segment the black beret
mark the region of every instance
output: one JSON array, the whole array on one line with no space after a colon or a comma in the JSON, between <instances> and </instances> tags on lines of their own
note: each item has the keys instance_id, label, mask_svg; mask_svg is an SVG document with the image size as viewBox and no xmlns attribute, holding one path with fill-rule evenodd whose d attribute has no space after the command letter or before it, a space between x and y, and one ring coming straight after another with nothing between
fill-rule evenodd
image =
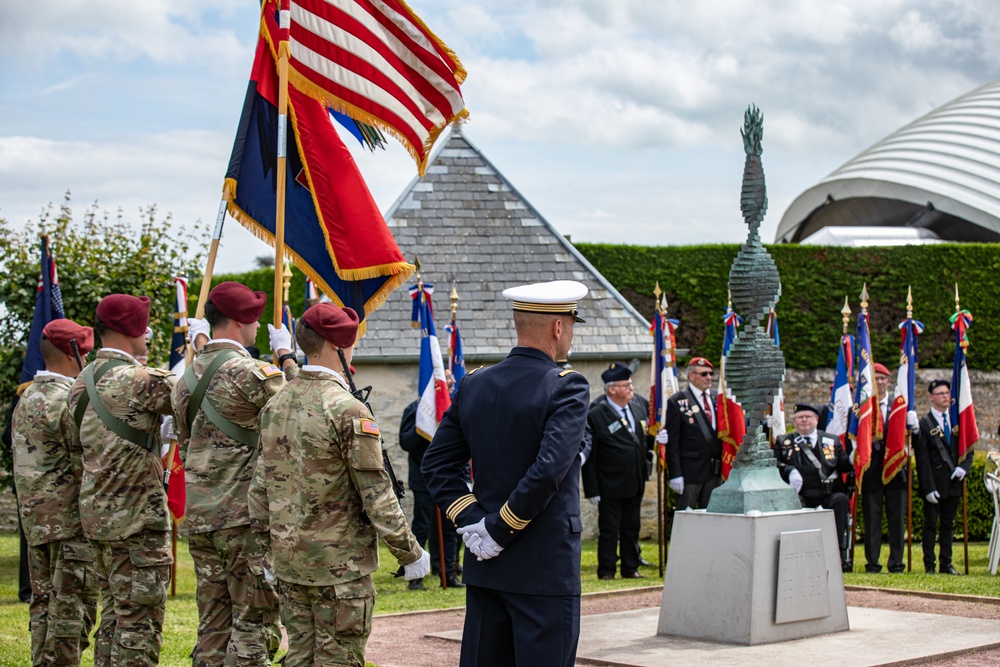
<instances>
[{"instance_id":1,"label":"black beret","mask_svg":"<svg viewBox=\"0 0 1000 667\"><path fill-rule=\"evenodd\" d=\"M794 414L805 411L815 413L818 417L820 414L820 409L815 406L811 404L805 403L797 403L794 407Z\"/></svg>"},{"instance_id":2,"label":"black beret","mask_svg":"<svg viewBox=\"0 0 1000 667\"><path fill-rule=\"evenodd\" d=\"M602 380L605 384L614 382L627 381L631 376L631 371L627 363L615 361L610 364L608 369L603 372L601 376Z\"/></svg>"},{"instance_id":3,"label":"black beret","mask_svg":"<svg viewBox=\"0 0 1000 667\"><path fill-rule=\"evenodd\" d=\"M928 393L932 393L936 389L943 386L950 389L951 387L950 383L946 380L939 380L941 379L931 381L928 386Z\"/></svg>"}]
</instances>

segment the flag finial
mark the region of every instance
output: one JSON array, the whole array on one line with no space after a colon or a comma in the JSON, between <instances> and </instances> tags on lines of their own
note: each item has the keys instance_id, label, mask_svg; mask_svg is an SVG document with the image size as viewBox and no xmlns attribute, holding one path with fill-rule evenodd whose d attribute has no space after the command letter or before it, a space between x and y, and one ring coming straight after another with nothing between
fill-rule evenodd
<instances>
[{"instance_id":1,"label":"flag finial","mask_svg":"<svg viewBox=\"0 0 1000 667\"><path fill-rule=\"evenodd\" d=\"M451 317L453 324L456 319L457 305L459 298L456 287L455 283L453 281L450 294L450 303Z\"/></svg>"},{"instance_id":2,"label":"flag finial","mask_svg":"<svg viewBox=\"0 0 1000 667\"><path fill-rule=\"evenodd\" d=\"M283 301L287 304L289 301L289 294L292 276L291 262L286 261L283 265Z\"/></svg>"},{"instance_id":3,"label":"flag finial","mask_svg":"<svg viewBox=\"0 0 1000 667\"><path fill-rule=\"evenodd\" d=\"M845 294L844 306L841 311L843 324L843 334L846 335L848 334L848 329L850 320L850 316L852 312L849 306L848 298Z\"/></svg>"},{"instance_id":4,"label":"flag finial","mask_svg":"<svg viewBox=\"0 0 1000 667\"><path fill-rule=\"evenodd\" d=\"M663 293L661 289L658 281L656 281L654 291L654 293L657 303L659 303L660 297L662 293Z\"/></svg>"},{"instance_id":5,"label":"flag finial","mask_svg":"<svg viewBox=\"0 0 1000 667\"><path fill-rule=\"evenodd\" d=\"M957 313L961 310L960 303L959 291L957 282L955 285L955 308Z\"/></svg>"},{"instance_id":6,"label":"flag finial","mask_svg":"<svg viewBox=\"0 0 1000 667\"><path fill-rule=\"evenodd\" d=\"M860 304L862 311L866 310L868 306L869 295L867 291L867 283L864 283L862 291L860 295Z\"/></svg>"},{"instance_id":7,"label":"flag finial","mask_svg":"<svg viewBox=\"0 0 1000 667\"><path fill-rule=\"evenodd\" d=\"M912 319L913 311L912 286L908 286L907 305L907 319Z\"/></svg>"}]
</instances>

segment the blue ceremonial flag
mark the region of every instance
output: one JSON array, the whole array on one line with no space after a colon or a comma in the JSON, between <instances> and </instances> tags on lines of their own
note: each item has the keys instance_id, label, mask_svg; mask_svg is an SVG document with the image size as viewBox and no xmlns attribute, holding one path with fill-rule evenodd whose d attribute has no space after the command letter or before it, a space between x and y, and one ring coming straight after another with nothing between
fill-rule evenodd
<instances>
[{"instance_id":1,"label":"blue ceremonial flag","mask_svg":"<svg viewBox=\"0 0 1000 667\"><path fill-rule=\"evenodd\" d=\"M412 325L421 329L421 336L418 379L419 400L416 416L416 431L429 440L432 438L443 415L450 406L451 400L448 392L442 356L434 322L431 296L434 286L420 282L410 287L410 293L413 300Z\"/></svg>"},{"instance_id":2,"label":"blue ceremonial flag","mask_svg":"<svg viewBox=\"0 0 1000 667\"><path fill-rule=\"evenodd\" d=\"M457 389L458 383L466 373L465 363L461 337L457 322L453 320L445 329L450 335L449 364L449 369L453 376L455 389Z\"/></svg>"},{"instance_id":3,"label":"blue ceremonial flag","mask_svg":"<svg viewBox=\"0 0 1000 667\"><path fill-rule=\"evenodd\" d=\"M831 397L828 406L828 420L822 429L840 437L843 443L847 431L852 402L850 379L853 374L853 350L854 340L850 334L844 334L840 341L835 378L831 391Z\"/></svg>"},{"instance_id":4,"label":"blue ceremonial flag","mask_svg":"<svg viewBox=\"0 0 1000 667\"><path fill-rule=\"evenodd\" d=\"M48 235L42 234L40 242L40 277L38 282L33 320L30 328L26 353L20 376L20 384L32 381L37 371L45 369L40 346L43 328L52 320L64 318L64 308L54 259L50 253Z\"/></svg>"},{"instance_id":5,"label":"blue ceremonial flag","mask_svg":"<svg viewBox=\"0 0 1000 667\"><path fill-rule=\"evenodd\" d=\"M184 372L186 363L187 342L186 337L188 329L188 309L187 277L177 275L174 279L176 289L173 328L169 363L171 371L178 375Z\"/></svg>"},{"instance_id":6,"label":"blue ceremonial flag","mask_svg":"<svg viewBox=\"0 0 1000 667\"><path fill-rule=\"evenodd\" d=\"M854 463L856 479L861 479L871 463L873 441L876 435L878 416L880 409L876 402L877 396L873 374L873 362L870 340L867 311L864 307L858 317L856 338L858 350L857 361L858 372L853 404L848 424L848 436L854 443Z\"/></svg>"}]
</instances>

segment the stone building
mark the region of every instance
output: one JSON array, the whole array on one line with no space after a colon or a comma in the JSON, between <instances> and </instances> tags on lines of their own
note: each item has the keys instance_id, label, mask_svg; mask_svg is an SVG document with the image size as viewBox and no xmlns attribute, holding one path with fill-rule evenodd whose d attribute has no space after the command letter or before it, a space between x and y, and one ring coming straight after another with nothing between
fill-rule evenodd
<instances>
[{"instance_id":1,"label":"stone building","mask_svg":"<svg viewBox=\"0 0 1000 667\"><path fill-rule=\"evenodd\" d=\"M445 355L449 339L443 328L450 322L449 297L453 284L458 295L457 322L461 332L467 370L504 359L515 344L510 305L501 295L505 288L525 283L556 280L578 280L591 290L579 305L586 323L577 325L569 363L589 379L594 398L604 391L599 376L611 360L649 359L652 344L648 323L518 191L460 131L455 129L431 162L424 177L414 179L387 213L387 222L408 262L418 258L422 280L434 285L433 304L438 337ZM398 445L398 421L406 405L417 398L419 331L411 326L411 296L401 287L368 319L367 332L358 343L354 359L359 385L373 385L372 403L399 477L406 478L406 457ZM648 374L648 361L637 373L639 392ZM596 530L596 516L584 516L588 529ZM410 498L403 503L409 516Z\"/></svg>"}]
</instances>

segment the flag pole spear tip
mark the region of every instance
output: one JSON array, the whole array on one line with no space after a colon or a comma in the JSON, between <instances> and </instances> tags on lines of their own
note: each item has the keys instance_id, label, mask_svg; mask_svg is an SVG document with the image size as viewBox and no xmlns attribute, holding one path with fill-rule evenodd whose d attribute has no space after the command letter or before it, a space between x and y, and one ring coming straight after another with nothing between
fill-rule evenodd
<instances>
[{"instance_id":1,"label":"flag pole spear tip","mask_svg":"<svg viewBox=\"0 0 1000 667\"><path fill-rule=\"evenodd\" d=\"M663 293L661 289L658 281L656 281L654 290L654 294L656 298L657 302L659 302L660 297L662 293Z\"/></svg>"},{"instance_id":2,"label":"flag pole spear tip","mask_svg":"<svg viewBox=\"0 0 1000 667\"><path fill-rule=\"evenodd\" d=\"M955 286L955 297L956 311L960 311L960 300L959 293L958 284L956 281Z\"/></svg>"},{"instance_id":3,"label":"flag pole spear tip","mask_svg":"<svg viewBox=\"0 0 1000 667\"><path fill-rule=\"evenodd\" d=\"M908 286L907 305L907 319L912 319L913 311L912 286Z\"/></svg>"},{"instance_id":4,"label":"flag pole spear tip","mask_svg":"<svg viewBox=\"0 0 1000 667\"><path fill-rule=\"evenodd\" d=\"M863 288L860 297L860 303L862 310L867 309L868 303L869 295L867 291L867 283L863 283Z\"/></svg>"},{"instance_id":5,"label":"flag pole spear tip","mask_svg":"<svg viewBox=\"0 0 1000 667\"><path fill-rule=\"evenodd\" d=\"M843 333L845 336L848 332L849 323L851 312L852 312L849 306L848 298L846 295L843 309L840 311L842 315L843 327Z\"/></svg>"},{"instance_id":6,"label":"flag pole spear tip","mask_svg":"<svg viewBox=\"0 0 1000 667\"><path fill-rule=\"evenodd\" d=\"M457 307L457 303L459 299L455 283L453 281L450 296L451 306L451 310L452 322L454 323L456 317Z\"/></svg>"}]
</instances>

